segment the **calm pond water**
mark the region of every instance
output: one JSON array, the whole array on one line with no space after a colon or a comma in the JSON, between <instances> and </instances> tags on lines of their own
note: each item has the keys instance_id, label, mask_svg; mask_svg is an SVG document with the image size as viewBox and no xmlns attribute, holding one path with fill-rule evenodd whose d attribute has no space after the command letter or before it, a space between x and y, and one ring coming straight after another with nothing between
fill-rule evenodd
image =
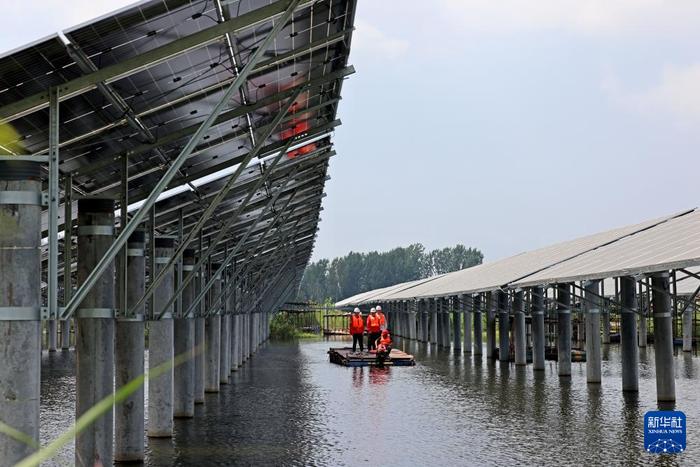
<instances>
[{"instance_id":1,"label":"calm pond water","mask_svg":"<svg viewBox=\"0 0 700 467\"><path fill-rule=\"evenodd\" d=\"M431 348L426 345L398 340L397 346L415 355L419 363L414 367L375 369L342 367L329 363L326 351L331 343L320 339L286 343L269 343L217 394L207 394L206 404L197 406L195 420L177 420L173 440L148 440L147 466L270 465L447 465L700 465L700 357L677 353L676 362L678 410L686 412L688 423L688 451L678 456L661 456L643 453L643 417L646 410L656 410L653 347L641 349L640 390L638 397L621 393L619 346L614 344L604 350L603 385L589 388L585 380L585 364L573 363L573 377L561 380L557 375L555 362L548 362L545 373L534 375L531 366L520 368ZM74 408L73 352L43 356L42 411L42 441L47 442L72 423ZM72 465L72 446L67 446L55 460L54 465Z\"/></svg>"}]
</instances>

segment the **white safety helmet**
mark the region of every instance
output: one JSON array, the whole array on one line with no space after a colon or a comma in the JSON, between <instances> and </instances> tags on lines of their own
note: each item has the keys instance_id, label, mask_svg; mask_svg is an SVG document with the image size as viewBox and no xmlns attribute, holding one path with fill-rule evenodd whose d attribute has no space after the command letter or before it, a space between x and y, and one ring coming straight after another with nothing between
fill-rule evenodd
<instances>
[{"instance_id":1,"label":"white safety helmet","mask_svg":"<svg viewBox=\"0 0 700 467\"><path fill-rule=\"evenodd\" d=\"M382 309L381 305L379 305L376 307L376 311L381 311Z\"/></svg>"},{"instance_id":2,"label":"white safety helmet","mask_svg":"<svg viewBox=\"0 0 700 467\"><path fill-rule=\"evenodd\" d=\"M370 310L370 313L375 313L376 311L376 310L373 306Z\"/></svg>"},{"instance_id":3,"label":"white safety helmet","mask_svg":"<svg viewBox=\"0 0 700 467\"><path fill-rule=\"evenodd\" d=\"M362 311L357 307L355 308L354 308L353 312L355 313L359 313Z\"/></svg>"}]
</instances>

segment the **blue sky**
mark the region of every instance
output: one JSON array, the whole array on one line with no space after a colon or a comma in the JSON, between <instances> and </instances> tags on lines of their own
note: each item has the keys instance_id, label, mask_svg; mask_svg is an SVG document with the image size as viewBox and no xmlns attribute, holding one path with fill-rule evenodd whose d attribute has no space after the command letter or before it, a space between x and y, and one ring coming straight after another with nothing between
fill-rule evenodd
<instances>
[{"instance_id":1,"label":"blue sky","mask_svg":"<svg viewBox=\"0 0 700 467\"><path fill-rule=\"evenodd\" d=\"M698 149L700 141L700 34L700 2L693 0L530 0L432 0L360 0L350 61L358 71L345 84L339 115L343 123L334 136L338 155L333 158L314 259L342 255L350 251L383 250L416 242L435 248L461 243L482 249L488 261L559 241L697 206L698 202ZM7 22L0 37L0 50L4 51L130 3L86 1L28 0L4 6Z\"/></svg>"}]
</instances>

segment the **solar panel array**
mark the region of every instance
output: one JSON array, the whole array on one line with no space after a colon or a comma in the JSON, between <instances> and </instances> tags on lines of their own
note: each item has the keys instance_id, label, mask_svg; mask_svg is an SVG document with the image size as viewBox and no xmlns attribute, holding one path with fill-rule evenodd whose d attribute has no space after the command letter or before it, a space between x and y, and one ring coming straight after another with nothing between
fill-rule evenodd
<instances>
[{"instance_id":1,"label":"solar panel array","mask_svg":"<svg viewBox=\"0 0 700 467\"><path fill-rule=\"evenodd\" d=\"M73 197L105 197L119 200L122 194L121 178L125 157L128 165L128 202L130 211L136 210L253 55L290 1L252 0L147 0L0 56L0 123L12 126L18 137L2 143L0 154L46 155L49 147L49 88L58 88L60 101L60 177L72 176ZM313 248L330 157L334 155L330 135L341 122L336 118L343 80L354 71L348 62L356 4L354 0L302 0L237 94L226 106L156 205L156 228L160 235L177 235L181 209L186 235L235 168L245 159L281 109L290 104L290 109L203 228L205 243L228 218L260 179L270 170L270 177L260 186L219 248L235 243L256 219L255 231L248 239L249 244L261 240L260 233L275 219L279 219L268 239L295 226L286 239L296 246L294 273L297 284ZM270 161L292 140L293 146L276 166ZM264 205L275 197L272 207L263 213ZM252 259L241 250L240 263ZM256 254L270 254L274 250L267 249ZM287 101L301 90L293 103ZM73 223L78 215L73 208Z\"/></svg>"},{"instance_id":2,"label":"solar panel array","mask_svg":"<svg viewBox=\"0 0 700 467\"><path fill-rule=\"evenodd\" d=\"M336 303L338 307L385 302L441 297L534 286L547 286L552 284L644 274L675 269L694 271L694 267L700 265L700 210L694 209L668 216L587 236L519 254L515 256L442 275L434 279L407 283L363 293ZM698 285L698 279L684 272L678 283L678 294L691 295ZM614 291L614 285L607 280L606 295Z\"/></svg>"}]
</instances>

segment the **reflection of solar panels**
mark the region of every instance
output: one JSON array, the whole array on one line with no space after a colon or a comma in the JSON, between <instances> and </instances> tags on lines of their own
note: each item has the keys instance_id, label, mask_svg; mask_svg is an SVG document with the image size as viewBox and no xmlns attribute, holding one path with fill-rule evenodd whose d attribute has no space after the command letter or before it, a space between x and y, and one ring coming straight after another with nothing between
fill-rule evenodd
<instances>
[{"instance_id":1,"label":"reflection of solar panels","mask_svg":"<svg viewBox=\"0 0 700 467\"><path fill-rule=\"evenodd\" d=\"M278 195L273 207L264 213L247 242L256 242L259 233L276 218L274 233L296 226L286 241L299 244L294 257L295 281L311 254L329 158L333 155L329 133L341 123L335 118L344 78L354 71L347 64L355 10L355 0L290 1L248 0L147 0L0 56L0 122L13 127L17 135L9 154L45 155L49 149L49 88L57 88L60 101L60 176L63 181L69 175L76 195L123 199L122 178L126 158L130 212L135 212L244 68L254 59L256 52L290 4L297 3L290 17L253 67L249 75L171 180L155 209L158 234L177 235L181 213L185 236L240 163L245 163L258 138L264 135L260 150L201 229L205 240L217 233L253 187L258 187L221 243L221 248L239 238L271 198ZM258 183L272 164L271 157L289 145L292 150L273 169L265 183ZM288 112L274 128L276 114L288 107ZM287 205L290 216L278 216L281 205ZM274 241L263 252L274 251ZM239 260L247 260L243 248ZM50 226L44 213L44 228Z\"/></svg>"}]
</instances>

